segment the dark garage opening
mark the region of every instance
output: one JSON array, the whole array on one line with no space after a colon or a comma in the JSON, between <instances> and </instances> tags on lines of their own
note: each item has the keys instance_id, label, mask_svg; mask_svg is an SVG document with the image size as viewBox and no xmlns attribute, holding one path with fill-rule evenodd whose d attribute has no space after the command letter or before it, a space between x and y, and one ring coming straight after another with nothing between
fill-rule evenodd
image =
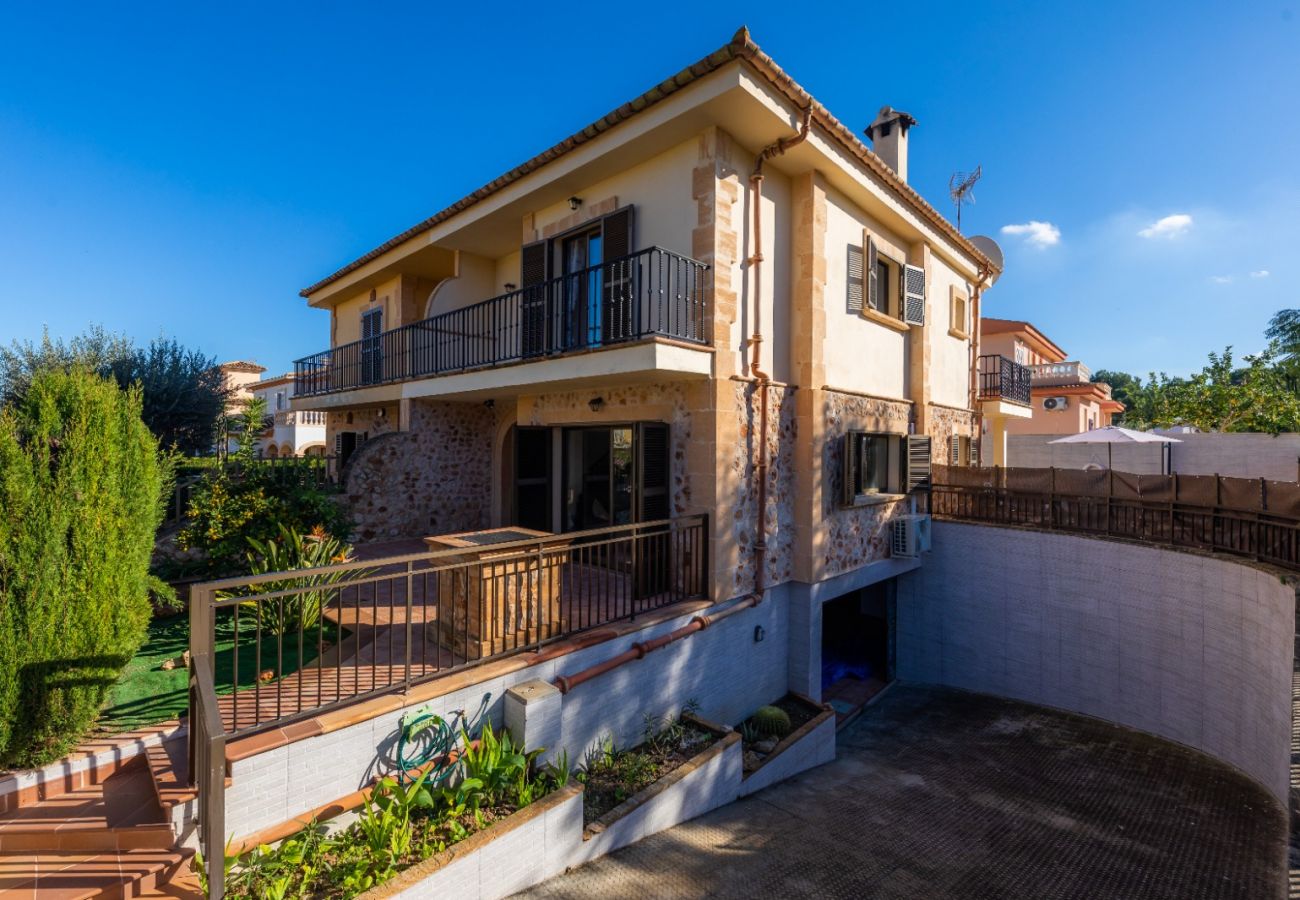
<instances>
[{"instance_id":1,"label":"dark garage opening","mask_svg":"<svg viewBox=\"0 0 1300 900\"><path fill-rule=\"evenodd\" d=\"M825 603L822 609L822 699L836 710L838 724L843 725L856 716L867 703L893 679L894 580L890 579L853 592Z\"/></svg>"}]
</instances>

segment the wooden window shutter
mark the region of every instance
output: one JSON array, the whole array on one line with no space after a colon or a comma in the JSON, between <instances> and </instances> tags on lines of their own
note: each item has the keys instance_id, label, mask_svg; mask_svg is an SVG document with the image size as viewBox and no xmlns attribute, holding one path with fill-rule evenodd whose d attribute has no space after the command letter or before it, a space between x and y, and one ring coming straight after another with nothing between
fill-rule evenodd
<instances>
[{"instance_id":1,"label":"wooden window shutter","mask_svg":"<svg viewBox=\"0 0 1300 900\"><path fill-rule=\"evenodd\" d=\"M546 348L547 307L549 263L548 242L543 240L523 246L521 253L519 346L519 355L527 357L544 353Z\"/></svg>"},{"instance_id":2,"label":"wooden window shutter","mask_svg":"<svg viewBox=\"0 0 1300 900\"><path fill-rule=\"evenodd\" d=\"M865 299L864 262L864 252L862 247L847 245L847 310L850 314L863 312Z\"/></svg>"},{"instance_id":3,"label":"wooden window shutter","mask_svg":"<svg viewBox=\"0 0 1300 900\"><path fill-rule=\"evenodd\" d=\"M671 514L669 496L671 460L668 425L659 423L642 423L640 427L640 449L638 462L641 487L641 507L640 521L655 521L669 518Z\"/></svg>"},{"instance_id":4,"label":"wooden window shutter","mask_svg":"<svg viewBox=\"0 0 1300 900\"><path fill-rule=\"evenodd\" d=\"M853 504L857 493L858 481L858 469L859 437L858 433L851 432L844 435L842 439L841 460L842 503L847 506Z\"/></svg>"},{"instance_id":5,"label":"wooden window shutter","mask_svg":"<svg viewBox=\"0 0 1300 900\"><path fill-rule=\"evenodd\" d=\"M965 438L968 442L968 464L972 467L978 467L980 464L980 438L977 436Z\"/></svg>"},{"instance_id":6,"label":"wooden window shutter","mask_svg":"<svg viewBox=\"0 0 1300 900\"><path fill-rule=\"evenodd\" d=\"M634 209L630 204L602 218L602 257L605 262L603 291L602 338L604 342L614 342L637 337L641 330L636 299L637 259L623 259L634 252Z\"/></svg>"},{"instance_id":7,"label":"wooden window shutter","mask_svg":"<svg viewBox=\"0 0 1300 900\"><path fill-rule=\"evenodd\" d=\"M909 435L904 438L906 473L906 492L928 489L931 483L931 437L927 435Z\"/></svg>"},{"instance_id":8,"label":"wooden window shutter","mask_svg":"<svg viewBox=\"0 0 1300 900\"><path fill-rule=\"evenodd\" d=\"M910 265L906 265L903 272L902 301L902 318L907 324L925 325L925 268Z\"/></svg>"},{"instance_id":9,"label":"wooden window shutter","mask_svg":"<svg viewBox=\"0 0 1300 900\"><path fill-rule=\"evenodd\" d=\"M881 292L887 290L887 286L878 284L878 256L876 244L873 237L864 233L864 244L866 248L867 290L867 302L869 307L874 310L880 310Z\"/></svg>"},{"instance_id":10,"label":"wooden window shutter","mask_svg":"<svg viewBox=\"0 0 1300 900\"><path fill-rule=\"evenodd\" d=\"M954 467L962 465L962 438L954 434L950 440L950 460L949 464Z\"/></svg>"}]
</instances>

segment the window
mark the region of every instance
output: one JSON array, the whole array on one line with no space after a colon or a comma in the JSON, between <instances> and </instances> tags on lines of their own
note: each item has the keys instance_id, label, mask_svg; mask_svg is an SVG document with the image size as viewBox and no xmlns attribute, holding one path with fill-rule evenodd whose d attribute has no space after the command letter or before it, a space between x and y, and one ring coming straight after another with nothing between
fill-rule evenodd
<instances>
[{"instance_id":1,"label":"window","mask_svg":"<svg viewBox=\"0 0 1300 900\"><path fill-rule=\"evenodd\" d=\"M843 439L841 469L842 503L847 506L853 506L872 496L895 496L915 490L927 488L930 482L931 456L931 440L929 436L862 432L848 432Z\"/></svg>"},{"instance_id":2,"label":"window","mask_svg":"<svg viewBox=\"0 0 1300 900\"><path fill-rule=\"evenodd\" d=\"M896 282L894 278L894 263L883 256L877 255L875 270L875 280L876 290L872 291L871 302L871 308L884 315L897 315L894 300L897 294Z\"/></svg>"},{"instance_id":3,"label":"window","mask_svg":"<svg viewBox=\"0 0 1300 900\"><path fill-rule=\"evenodd\" d=\"M954 285L950 287L950 323L949 334L954 337L965 339L969 336L967 320L968 297L964 290Z\"/></svg>"},{"instance_id":4,"label":"window","mask_svg":"<svg viewBox=\"0 0 1300 900\"><path fill-rule=\"evenodd\" d=\"M955 434L951 436L950 447L950 465L955 467L962 466L978 466L978 443L968 436L960 436Z\"/></svg>"}]
</instances>

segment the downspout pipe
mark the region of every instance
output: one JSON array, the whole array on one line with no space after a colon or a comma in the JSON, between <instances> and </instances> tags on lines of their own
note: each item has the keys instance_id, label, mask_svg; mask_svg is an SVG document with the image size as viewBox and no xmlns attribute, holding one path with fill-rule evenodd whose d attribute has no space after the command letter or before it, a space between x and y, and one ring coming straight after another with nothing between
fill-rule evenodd
<instances>
[{"instance_id":1,"label":"downspout pipe","mask_svg":"<svg viewBox=\"0 0 1300 900\"><path fill-rule=\"evenodd\" d=\"M749 259L753 274L754 297L753 310L754 332L750 340L751 358L749 373L757 382L760 420L756 439L757 457L753 467L756 486L758 526L754 549L754 567L753 606L761 601L766 590L767 528L766 522L768 457L768 416L770 377L761 367L762 328L761 324L763 243L762 238L762 195L763 167L766 160L780 156L807 139L811 128L813 109L810 104L803 112L802 124L796 136L780 138L759 152L749 180L753 224L754 252Z\"/></svg>"},{"instance_id":2,"label":"downspout pipe","mask_svg":"<svg viewBox=\"0 0 1300 900\"><path fill-rule=\"evenodd\" d=\"M975 432L973 439L982 443L983 427L983 417L979 394L979 368L981 328L980 323L980 304L983 290L987 285L992 274L992 268L987 264L980 264L978 272L979 279L974 286L972 293L971 313L972 319L971 343L970 392L971 401L970 406L974 414Z\"/></svg>"}]
</instances>

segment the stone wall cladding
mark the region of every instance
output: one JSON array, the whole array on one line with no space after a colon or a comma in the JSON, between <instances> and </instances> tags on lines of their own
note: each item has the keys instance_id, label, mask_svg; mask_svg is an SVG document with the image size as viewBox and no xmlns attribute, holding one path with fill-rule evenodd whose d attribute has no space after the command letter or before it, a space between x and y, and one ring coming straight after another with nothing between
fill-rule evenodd
<instances>
[{"instance_id":1,"label":"stone wall cladding","mask_svg":"<svg viewBox=\"0 0 1300 900\"><path fill-rule=\"evenodd\" d=\"M521 420L518 424L525 426L568 424L595 424L598 420L609 423L651 420L663 421L670 425L671 454L672 516L682 516L699 510L693 506L692 488L686 462L687 448L694 435L690 399L684 386L678 383L660 383L556 393L531 397L531 410L526 421ZM598 394L606 401L597 421L589 409L590 399Z\"/></svg>"},{"instance_id":2,"label":"stone wall cladding","mask_svg":"<svg viewBox=\"0 0 1300 900\"><path fill-rule=\"evenodd\" d=\"M354 539L365 542L451 533L487 527L490 520L494 423L494 413L477 403L411 401L409 430L382 435L361 445L345 471L344 499L355 524Z\"/></svg>"},{"instance_id":3,"label":"stone wall cladding","mask_svg":"<svg viewBox=\"0 0 1300 900\"><path fill-rule=\"evenodd\" d=\"M765 519L767 532L766 585L771 587L794 579L795 501L794 459L797 427L793 388L771 385L768 392L769 400L767 440L768 449L767 504ZM740 440L733 446L729 465L739 485L731 510L719 510L719 515L729 517L733 539L739 551L740 563L733 571L732 597L752 591L754 584L754 560L753 545L758 533L757 494L754 476L754 464L757 455L752 432L760 423L759 390L755 382L738 382L735 388L735 406L739 420Z\"/></svg>"},{"instance_id":4,"label":"stone wall cladding","mask_svg":"<svg viewBox=\"0 0 1300 900\"><path fill-rule=\"evenodd\" d=\"M1175 551L1078 536L939 521L934 524L933 547L918 570L899 578L897 652L899 679L941 684L1079 712L1145 731L1196 748L1244 771L1285 803L1289 777L1296 592L1274 574L1240 563Z\"/></svg>"},{"instance_id":5,"label":"stone wall cladding","mask_svg":"<svg viewBox=\"0 0 1300 900\"><path fill-rule=\"evenodd\" d=\"M850 431L868 431L907 434L912 405L904 402L828 390L823 392L824 436L822 465L824 477L821 532L818 536L821 549L818 576L819 580L843 573L889 556L888 522L908 508L905 500L851 508L842 507L841 460L844 434Z\"/></svg>"},{"instance_id":6,"label":"stone wall cladding","mask_svg":"<svg viewBox=\"0 0 1300 900\"><path fill-rule=\"evenodd\" d=\"M954 438L964 436L971 437L975 436L975 416L973 412L935 404L930 404L927 431L933 436L932 457L935 464L950 464L952 448ZM962 459L960 465L968 465L968 459Z\"/></svg>"}]
</instances>

